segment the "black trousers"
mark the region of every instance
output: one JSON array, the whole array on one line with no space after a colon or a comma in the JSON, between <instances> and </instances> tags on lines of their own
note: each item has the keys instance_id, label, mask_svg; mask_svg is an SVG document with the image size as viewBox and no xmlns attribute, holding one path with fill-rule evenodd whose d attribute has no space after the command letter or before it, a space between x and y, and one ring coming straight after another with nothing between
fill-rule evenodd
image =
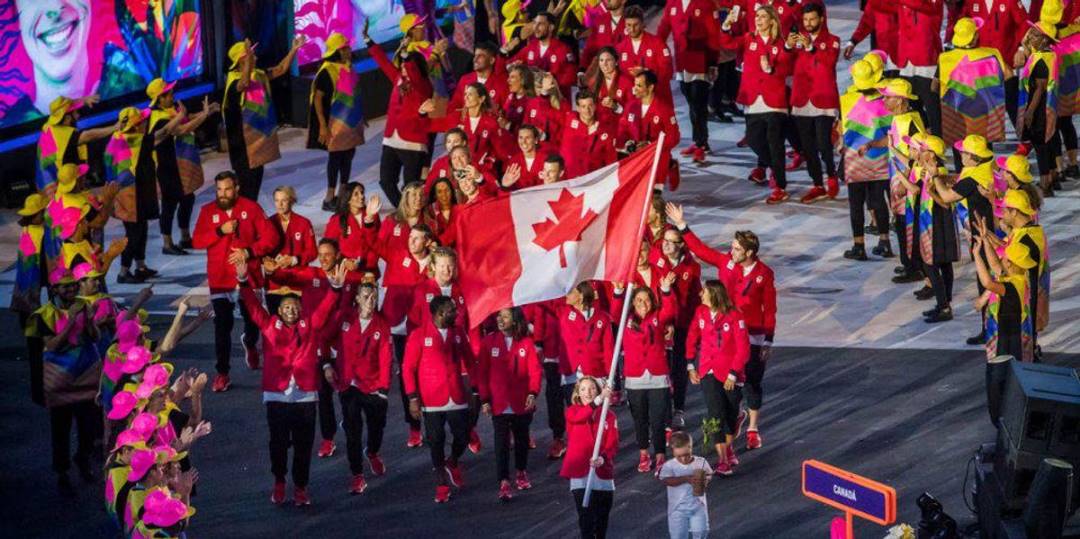
<instances>
[{"instance_id":1,"label":"black trousers","mask_svg":"<svg viewBox=\"0 0 1080 539\"><path fill-rule=\"evenodd\" d=\"M366 453L370 455L379 453L387 420L388 404L388 399L375 394L365 394L355 387L351 387L339 394L341 402L343 419L343 426L346 438L346 450L351 472L355 475L363 473L363 455L365 451L363 436L365 418L367 422L367 438Z\"/></svg>"},{"instance_id":2,"label":"black trousers","mask_svg":"<svg viewBox=\"0 0 1080 539\"><path fill-rule=\"evenodd\" d=\"M688 328L675 327L673 348L669 351L669 365L671 374L673 407L674 411L681 411L685 409L686 395L689 380L685 350Z\"/></svg>"},{"instance_id":3,"label":"black trousers","mask_svg":"<svg viewBox=\"0 0 1080 539\"><path fill-rule=\"evenodd\" d=\"M529 447L529 431L533 416L532 412L522 414L500 414L492 416L494 432L494 443L497 472L497 480L509 480L510 436L513 436L514 443L513 447L515 470L520 471L525 471L527 467Z\"/></svg>"},{"instance_id":4,"label":"black trousers","mask_svg":"<svg viewBox=\"0 0 1080 539\"><path fill-rule=\"evenodd\" d=\"M835 118L831 116L793 116L802 146L802 155L806 162L807 169L815 186L823 186L823 171L830 177L836 177L836 167L831 135Z\"/></svg>"},{"instance_id":5,"label":"black trousers","mask_svg":"<svg viewBox=\"0 0 1080 539\"><path fill-rule=\"evenodd\" d=\"M456 464L466 449L469 439L468 410L463 409L440 412L423 412L425 438L430 450L432 465L435 472L437 485L446 485L446 475L443 469L448 462ZM446 438L446 426L449 426L452 437L450 459L446 458L445 448Z\"/></svg>"},{"instance_id":6,"label":"black trousers","mask_svg":"<svg viewBox=\"0 0 1080 539\"><path fill-rule=\"evenodd\" d=\"M270 432L269 444L271 463L271 470L277 482L284 482L288 473L288 451L291 445L293 450L292 475L294 487L305 488L309 480L315 429L316 402L295 403L266 402L267 420Z\"/></svg>"},{"instance_id":7,"label":"black trousers","mask_svg":"<svg viewBox=\"0 0 1080 539\"><path fill-rule=\"evenodd\" d=\"M652 454L664 454L666 450L666 440L665 431L671 415L671 394L669 389L665 388L655 389L627 389L630 409L634 424L636 441L639 450L649 450L651 441Z\"/></svg>"},{"instance_id":8,"label":"black trousers","mask_svg":"<svg viewBox=\"0 0 1080 539\"><path fill-rule=\"evenodd\" d=\"M190 235L191 231L191 214L195 207L195 192L178 198L166 197L161 197L161 220L158 227L162 236L172 236L173 215L176 215L176 224L180 226L180 231Z\"/></svg>"},{"instance_id":9,"label":"black trousers","mask_svg":"<svg viewBox=\"0 0 1080 539\"><path fill-rule=\"evenodd\" d=\"M762 407L763 389L762 382L766 367L766 362L761 359L762 346L751 344L748 361L744 369L746 379L742 389L742 394L746 402L748 410L758 410Z\"/></svg>"},{"instance_id":10,"label":"black trousers","mask_svg":"<svg viewBox=\"0 0 1080 539\"><path fill-rule=\"evenodd\" d=\"M32 402L40 406L44 406L43 367L44 339L37 337L26 337L26 343L30 374L30 392ZM29 317L29 313L19 312L20 329L24 331Z\"/></svg>"},{"instance_id":11,"label":"black trousers","mask_svg":"<svg viewBox=\"0 0 1080 539\"><path fill-rule=\"evenodd\" d=\"M404 413L404 421L409 424L410 428L415 430L419 430L421 425L421 421L413 418L409 411L409 398L404 389L403 376L403 369L401 369L402 362L406 341L406 335L392 335L392 342L396 359L398 363L398 374L397 378L399 391Z\"/></svg>"},{"instance_id":12,"label":"black trousers","mask_svg":"<svg viewBox=\"0 0 1080 539\"><path fill-rule=\"evenodd\" d=\"M913 260L907 253L907 243L905 215L894 215L893 226L894 232L897 238L899 259L901 264L910 272L922 269L920 259ZM913 251L918 253L918 248Z\"/></svg>"},{"instance_id":13,"label":"black trousers","mask_svg":"<svg viewBox=\"0 0 1080 539\"><path fill-rule=\"evenodd\" d=\"M554 439L562 439L566 430L564 409L568 401L565 395L558 363L543 363L545 382L545 397L547 410L548 424Z\"/></svg>"},{"instance_id":14,"label":"black trousers","mask_svg":"<svg viewBox=\"0 0 1080 539\"><path fill-rule=\"evenodd\" d=\"M592 490L590 497L590 505L586 508L582 506L585 489L572 489L578 516L579 531L582 539L604 539L606 535L610 513L613 503L613 491Z\"/></svg>"},{"instance_id":15,"label":"black trousers","mask_svg":"<svg viewBox=\"0 0 1080 539\"><path fill-rule=\"evenodd\" d=\"M723 110L725 106L733 106L738 92L740 75L736 67L736 61L732 60L718 65L718 74L717 78L713 83L710 92L710 102L714 110L719 111Z\"/></svg>"},{"instance_id":16,"label":"black trousers","mask_svg":"<svg viewBox=\"0 0 1080 539\"><path fill-rule=\"evenodd\" d=\"M720 435L735 434L740 404L742 399L740 389L736 387L730 391L723 388L724 381L711 374L702 375L701 385L704 393L708 417L719 420L721 425Z\"/></svg>"},{"instance_id":17,"label":"black trousers","mask_svg":"<svg viewBox=\"0 0 1080 539\"><path fill-rule=\"evenodd\" d=\"M333 440L337 431L337 421L335 412L334 397L335 391L333 387L326 381L324 377L320 376L320 386L318 392L319 397L318 402L318 411L320 431L323 440Z\"/></svg>"},{"instance_id":18,"label":"black trousers","mask_svg":"<svg viewBox=\"0 0 1080 539\"><path fill-rule=\"evenodd\" d=\"M1057 134L1060 138L1063 150L1069 151L1078 149L1078 139L1076 129L1072 122L1072 116L1059 116L1056 124Z\"/></svg>"},{"instance_id":19,"label":"black trousers","mask_svg":"<svg viewBox=\"0 0 1080 539\"><path fill-rule=\"evenodd\" d=\"M146 251L148 232L148 222L144 220L139 220L133 223L123 222L127 243L121 254L121 267L126 268L130 268L133 261L144 261L146 256Z\"/></svg>"},{"instance_id":20,"label":"black trousers","mask_svg":"<svg viewBox=\"0 0 1080 539\"><path fill-rule=\"evenodd\" d=\"M70 451L71 441L71 433L73 422L77 431L77 446L73 459L81 467L87 467L94 449L95 442L101 439L103 434L103 425L102 410L94 401L88 400L49 408L50 426L52 449L52 469L58 473L66 473L70 468L72 460Z\"/></svg>"},{"instance_id":21,"label":"black trousers","mask_svg":"<svg viewBox=\"0 0 1080 539\"><path fill-rule=\"evenodd\" d=\"M768 113L745 114L747 142L756 155L759 167L769 167L776 179L777 188L786 189L785 160L785 138L784 127L787 115L779 112L770 112Z\"/></svg>"},{"instance_id":22,"label":"black trousers","mask_svg":"<svg viewBox=\"0 0 1080 539\"><path fill-rule=\"evenodd\" d=\"M239 195L254 201L258 203L258 197L260 192L264 174L264 167L261 166L253 169L245 167L237 167L235 171L239 179Z\"/></svg>"},{"instance_id":23,"label":"black trousers","mask_svg":"<svg viewBox=\"0 0 1080 539\"><path fill-rule=\"evenodd\" d=\"M889 186L889 180L875 180L877 181L853 182L848 183L850 221L853 237L858 238L863 237L865 233L865 216L864 207L869 209L875 216L876 223L882 226L889 222L889 211L887 199Z\"/></svg>"},{"instance_id":24,"label":"black trousers","mask_svg":"<svg viewBox=\"0 0 1080 539\"><path fill-rule=\"evenodd\" d=\"M237 304L239 304L244 326L244 332L242 338L246 346L253 347L257 345L259 334L259 328L255 325L241 301L233 302L227 297L218 297L211 300L214 312L216 368L217 373L227 375L230 371L230 363L232 344L232 332L234 324L234 312Z\"/></svg>"},{"instance_id":25,"label":"black trousers","mask_svg":"<svg viewBox=\"0 0 1080 539\"><path fill-rule=\"evenodd\" d=\"M932 264L924 261L923 264L925 273L930 282L934 292L937 307L942 308L949 306L951 303L953 288L954 275L952 263Z\"/></svg>"},{"instance_id":26,"label":"black trousers","mask_svg":"<svg viewBox=\"0 0 1080 539\"><path fill-rule=\"evenodd\" d=\"M401 198L401 191L399 187L399 177L403 180L403 185L413 182L421 181L421 171L425 164L428 154L423 151L403 150L383 145L380 163L380 185L390 203L395 207L399 205Z\"/></svg>"},{"instance_id":27,"label":"black trousers","mask_svg":"<svg viewBox=\"0 0 1080 539\"><path fill-rule=\"evenodd\" d=\"M695 145L702 148L708 148L708 125L709 83L703 79L689 82L680 82L680 89L688 104L690 118L692 129L692 139Z\"/></svg>"},{"instance_id":28,"label":"black trousers","mask_svg":"<svg viewBox=\"0 0 1080 539\"><path fill-rule=\"evenodd\" d=\"M933 79L925 77L915 76L903 77L911 83L913 92L918 99L910 101L913 109L921 111L927 123L927 127L932 135L941 136L941 120L940 97L938 91L932 89L931 85Z\"/></svg>"},{"instance_id":29,"label":"black trousers","mask_svg":"<svg viewBox=\"0 0 1080 539\"><path fill-rule=\"evenodd\" d=\"M1019 88L1019 77L1013 77L1005 80L1005 103L1006 111L1011 123L1015 125L1017 116Z\"/></svg>"},{"instance_id":30,"label":"black trousers","mask_svg":"<svg viewBox=\"0 0 1080 539\"><path fill-rule=\"evenodd\" d=\"M327 166L327 188L331 190L335 189L338 184L343 185L350 181L352 162L356 152L355 148L347 150L329 152Z\"/></svg>"},{"instance_id":31,"label":"black trousers","mask_svg":"<svg viewBox=\"0 0 1080 539\"><path fill-rule=\"evenodd\" d=\"M789 115L785 115L785 119L783 129L785 139L795 153L802 154L804 150L796 123L793 116Z\"/></svg>"}]
</instances>

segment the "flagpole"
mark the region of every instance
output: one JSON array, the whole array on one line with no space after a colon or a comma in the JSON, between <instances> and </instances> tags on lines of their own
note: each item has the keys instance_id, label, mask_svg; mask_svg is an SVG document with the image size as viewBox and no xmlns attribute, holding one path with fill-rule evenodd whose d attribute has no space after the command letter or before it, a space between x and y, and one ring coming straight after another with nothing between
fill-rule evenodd
<instances>
[{"instance_id":1,"label":"flagpole","mask_svg":"<svg viewBox=\"0 0 1080 539\"><path fill-rule=\"evenodd\" d=\"M620 317L617 336L615 341L612 361L607 383L608 387L613 387L615 378L631 302L630 297L631 280L636 264L636 259L632 259L627 269L624 281L624 290L623 307ZM596 468L590 464L599 456L603 436L606 426L606 417L609 412L610 404L610 398L604 398L596 438L589 466L589 473L586 483L582 506L588 508L594 481L596 477ZM640 245L642 236L655 182L665 137L665 133L661 132L656 143L654 159L652 165L648 182L647 197L640 216L636 246Z\"/></svg>"}]
</instances>

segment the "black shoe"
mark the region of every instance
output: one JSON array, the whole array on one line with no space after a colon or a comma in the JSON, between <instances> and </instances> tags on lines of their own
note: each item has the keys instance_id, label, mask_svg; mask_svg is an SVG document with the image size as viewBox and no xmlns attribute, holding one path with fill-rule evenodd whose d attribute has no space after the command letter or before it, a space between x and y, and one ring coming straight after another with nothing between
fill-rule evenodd
<instances>
[{"instance_id":1,"label":"black shoe","mask_svg":"<svg viewBox=\"0 0 1080 539\"><path fill-rule=\"evenodd\" d=\"M63 472L58 474L57 479L57 485L61 495L65 497L75 497L76 493L74 488L67 473Z\"/></svg>"},{"instance_id":2,"label":"black shoe","mask_svg":"<svg viewBox=\"0 0 1080 539\"><path fill-rule=\"evenodd\" d=\"M137 268L134 273L134 276L143 280L154 277L158 275L157 271L147 267L143 267L141 268Z\"/></svg>"},{"instance_id":3,"label":"black shoe","mask_svg":"<svg viewBox=\"0 0 1080 539\"><path fill-rule=\"evenodd\" d=\"M978 334L974 336L970 337L966 340L966 344L972 346L978 345L982 345L986 343L986 338L985 331L983 331Z\"/></svg>"},{"instance_id":4,"label":"black shoe","mask_svg":"<svg viewBox=\"0 0 1080 539\"><path fill-rule=\"evenodd\" d=\"M953 320L952 308L947 306L938 310L933 314L925 318L924 321L930 324Z\"/></svg>"},{"instance_id":5,"label":"black shoe","mask_svg":"<svg viewBox=\"0 0 1080 539\"><path fill-rule=\"evenodd\" d=\"M1070 165L1063 170L1063 175L1070 178L1080 178L1080 167L1077 165Z\"/></svg>"},{"instance_id":6,"label":"black shoe","mask_svg":"<svg viewBox=\"0 0 1080 539\"><path fill-rule=\"evenodd\" d=\"M902 284L921 281L923 278L922 272L912 271L906 271L895 276L891 279L893 283Z\"/></svg>"},{"instance_id":7,"label":"black shoe","mask_svg":"<svg viewBox=\"0 0 1080 539\"><path fill-rule=\"evenodd\" d=\"M864 232L868 235L876 235L878 234L876 226L872 225L866 225L864 228Z\"/></svg>"},{"instance_id":8,"label":"black shoe","mask_svg":"<svg viewBox=\"0 0 1080 539\"><path fill-rule=\"evenodd\" d=\"M162 254L166 255L177 256L181 256L188 255L189 253L175 245L167 245L162 247Z\"/></svg>"},{"instance_id":9,"label":"black shoe","mask_svg":"<svg viewBox=\"0 0 1080 539\"><path fill-rule=\"evenodd\" d=\"M924 287L914 292L915 299L922 301L931 299L935 296L932 288L928 286L924 286Z\"/></svg>"},{"instance_id":10,"label":"black shoe","mask_svg":"<svg viewBox=\"0 0 1080 539\"><path fill-rule=\"evenodd\" d=\"M334 199L324 200L321 207L322 211L330 212L334 212L336 205Z\"/></svg>"},{"instance_id":11,"label":"black shoe","mask_svg":"<svg viewBox=\"0 0 1080 539\"><path fill-rule=\"evenodd\" d=\"M138 284L143 283L145 279L133 274L129 272L120 272L117 277L117 282L121 284Z\"/></svg>"},{"instance_id":12,"label":"black shoe","mask_svg":"<svg viewBox=\"0 0 1080 539\"><path fill-rule=\"evenodd\" d=\"M903 265L899 265L899 266L894 267L894 274L899 275L903 274L907 272L907 268Z\"/></svg>"},{"instance_id":13,"label":"black shoe","mask_svg":"<svg viewBox=\"0 0 1080 539\"><path fill-rule=\"evenodd\" d=\"M878 243L874 248L872 253L883 258L892 258L896 256L893 252L891 248L891 244L887 243Z\"/></svg>"},{"instance_id":14,"label":"black shoe","mask_svg":"<svg viewBox=\"0 0 1080 539\"><path fill-rule=\"evenodd\" d=\"M709 121L716 123L733 123L734 120L726 114L722 112L715 112L709 116Z\"/></svg>"},{"instance_id":15,"label":"black shoe","mask_svg":"<svg viewBox=\"0 0 1080 539\"><path fill-rule=\"evenodd\" d=\"M923 317L927 317L931 316L935 314L939 311L939 307L936 306L931 309L924 311L921 313Z\"/></svg>"},{"instance_id":16,"label":"black shoe","mask_svg":"<svg viewBox=\"0 0 1080 539\"><path fill-rule=\"evenodd\" d=\"M189 238L185 239L182 239L177 246L181 249L189 250L193 249L192 240Z\"/></svg>"},{"instance_id":17,"label":"black shoe","mask_svg":"<svg viewBox=\"0 0 1080 539\"><path fill-rule=\"evenodd\" d=\"M844 252L842 257L849 259L860 261L867 261L868 259L864 244L856 243L851 249Z\"/></svg>"}]
</instances>

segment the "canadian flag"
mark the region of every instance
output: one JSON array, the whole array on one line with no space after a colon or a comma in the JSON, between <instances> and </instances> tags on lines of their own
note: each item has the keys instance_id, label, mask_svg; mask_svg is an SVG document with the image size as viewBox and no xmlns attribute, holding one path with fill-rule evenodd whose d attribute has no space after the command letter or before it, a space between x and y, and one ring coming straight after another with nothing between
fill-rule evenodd
<instances>
[{"instance_id":1,"label":"canadian flag","mask_svg":"<svg viewBox=\"0 0 1080 539\"><path fill-rule=\"evenodd\" d=\"M459 280L471 320L478 324L499 309L559 298L582 280L625 281L638 256L647 206L650 200L660 148L655 142L623 160L575 179L531 187L485 201L465 209L457 221Z\"/></svg>"}]
</instances>

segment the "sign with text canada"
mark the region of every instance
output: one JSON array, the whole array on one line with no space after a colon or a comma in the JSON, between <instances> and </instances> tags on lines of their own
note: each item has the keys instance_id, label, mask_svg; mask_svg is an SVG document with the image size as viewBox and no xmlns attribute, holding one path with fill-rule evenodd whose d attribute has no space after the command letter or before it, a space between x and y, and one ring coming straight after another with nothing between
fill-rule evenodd
<instances>
[{"instance_id":1,"label":"sign with text canada","mask_svg":"<svg viewBox=\"0 0 1080 539\"><path fill-rule=\"evenodd\" d=\"M891 524L896 518L896 494L893 488L821 462L813 460L808 460L803 462L802 473L802 491L805 496L855 516L883 525Z\"/></svg>"}]
</instances>

